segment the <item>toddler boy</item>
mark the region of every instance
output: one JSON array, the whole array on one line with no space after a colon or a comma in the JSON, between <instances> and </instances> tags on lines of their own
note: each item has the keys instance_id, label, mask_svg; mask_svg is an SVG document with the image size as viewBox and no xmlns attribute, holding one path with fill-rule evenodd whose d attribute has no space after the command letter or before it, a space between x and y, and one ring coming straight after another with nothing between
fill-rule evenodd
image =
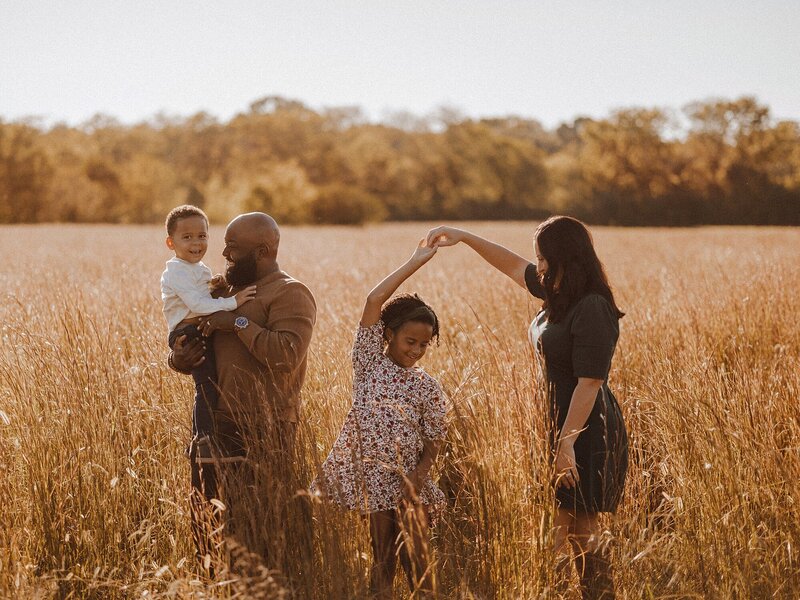
<instances>
[{"instance_id":1,"label":"toddler boy","mask_svg":"<svg viewBox=\"0 0 800 600\"><path fill-rule=\"evenodd\" d=\"M202 210L192 205L183 205L171 210L166 219L166 246L175 252L175 256L166 262L166 267L161 277L161 289L163 308L169 331L168 343L171 349L178 337L185 336L189 340L202 336L197 327L201 317L219 311L231 311L254 297L257 286L250 286L229 298L212 298L211 289L225 284L221 276L212 277L212 272L202 261L208 246L208 218ZM214 457L210 444L213 431L213 409L217 406L216 367L212 343L207 343L205 354L205 360L192 371L196 389L192 418L192 441L189 448L189 457L201 463L213 461Z\"/></svg>"}]
</instances>

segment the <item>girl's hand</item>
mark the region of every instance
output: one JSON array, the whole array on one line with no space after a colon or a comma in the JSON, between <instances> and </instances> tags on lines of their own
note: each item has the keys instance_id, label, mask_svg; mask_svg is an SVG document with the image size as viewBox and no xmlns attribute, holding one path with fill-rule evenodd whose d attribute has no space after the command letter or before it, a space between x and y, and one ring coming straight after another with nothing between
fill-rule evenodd
<instances>
[{"instance_id":1,"label":"girl's hand","mask_svg":"<svg viewBox=\"0 0 800 600\"><path fill-rule=\"evenodd\" d=\"M555 468L556 486L563 485L569 489L577 487L579 479L576 463L575 453L573 445L570 443L562 441L559 445L556 457Z\"/></svg>"},{"instance_id":2,"label":"girl's hand","mask_svg":"<svg viewBox=\"0 0 800 600\"><path fill-rule=\"evenodd\" d=\"M387 276L376 286L368 294L361 317L360 324L365 327L369 327L380 321L381 308L402 283L433 257L439 247L435 244L427 245L421 239L412 256L402 265Z\"/></svg>"},{"instance_id":3,"label":"girl's hand","mask_svg":"<svg viewBox=\"0 0 800 600\"><path fill-rule=\"evenodd\" d=\"M410 259L421 266L428 262L436 253L438 249L438 245L426 245L425 240L421 239L414 253Z\"/></svg>"},{"instance_id":4,"label":"girl's hand","mask_svg":"<svg viewBox=\"0 0 800 600\"><path fill-rule=\"evenodd\" d=\"M418 490L421 489L422 483L421 479L415 469L405 475L403 485L403 499L411 503L416 503L419 501Z\"/></svg>"},{"instance_id":5,"label":"girl's hand","mask_svg":"<svg viewBox=\"0 0 800 600\"><path fill-rule=\"evenodd\" d=\"M429 230L425 240L426 245L441 247L454 245L464 240L466 232L463 230L448 226L440 226Z\"/></svg>"}]
</instances>

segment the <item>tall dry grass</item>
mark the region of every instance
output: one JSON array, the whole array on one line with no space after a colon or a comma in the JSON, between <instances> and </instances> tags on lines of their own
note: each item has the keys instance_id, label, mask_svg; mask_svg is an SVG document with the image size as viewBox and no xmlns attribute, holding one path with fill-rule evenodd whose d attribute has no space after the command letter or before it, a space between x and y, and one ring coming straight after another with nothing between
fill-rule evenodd
<instances>
[{"instance_id":1,"label":"tall dry grass","mask_svg":"<svg viewBox=\"0 0 800 600\"><path fill-rule=\"evenodd\" d=\"M253 597L347 598L365 596L369 558L368 532L363 520L320 503L313 507L313 539L292 537L306 526L295 511L286 529L292 551L283 557L284 573L238 551L239 569L211 583L198 577L189 533L187 464L181 453L189 432L190 379L171 372L165 364L165 326L159 310L158 277L168 255L157 227L0 227L0 499L0 596L20 598ZM604 522L612 541L620 598L800 598L800 369L800 230L788 229L596 230L596 243L626 315L610 379L630 428L631 464L624 503L617 516ZM440 379L452 400L452 425L438 470L450 503L448 515L434 535L441 595L450 598L552 598L555 579L548 543L551 500L546 482L544 409L525 332L537 305L463 246L443 251L404 287L418 291L438 309L443 325L443 342L423 359L425 368ZM349 346L365 292L408 255L427 227L409 224L358 229L285 228L280 256L282 267L308 284L318 299L319 319L312 346L301 433L300 473L308 478L329 449L350 403ZM473 224L474 229L530 256L531 224ZM207 262L219 271L222 230L215 227Z\"/></svg>"}]
</instances>

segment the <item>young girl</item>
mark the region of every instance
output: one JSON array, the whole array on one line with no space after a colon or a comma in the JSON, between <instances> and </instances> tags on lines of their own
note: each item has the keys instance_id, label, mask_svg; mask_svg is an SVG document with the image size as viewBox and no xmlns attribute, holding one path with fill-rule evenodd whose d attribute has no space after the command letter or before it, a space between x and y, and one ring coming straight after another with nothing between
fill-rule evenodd
<instances>
[{"instance_id":1,"label":"young girl","mask_svg":"<svg viewBox=\"0 0 800 600\"><path fill-rule=\"evenodd\" d=\"M312 484L312 491L323 493L341 506L369 516L373 556L370 589L377 598L390 597L398 554L413 593L431 592L434 586L427 550L427 525L437 519L444 505L444 495L431 479L429 473L446 432L444 396L437 381L416 365L439 332L438 318L432 309L416 295L401 295L384 304L400 285L436 254L437 246L426 246L421 243L409 260L375 287L368 295L352 351L353 371L353 403L331 452L321 467L321 474Z\"/></svg>"}]
</instances>

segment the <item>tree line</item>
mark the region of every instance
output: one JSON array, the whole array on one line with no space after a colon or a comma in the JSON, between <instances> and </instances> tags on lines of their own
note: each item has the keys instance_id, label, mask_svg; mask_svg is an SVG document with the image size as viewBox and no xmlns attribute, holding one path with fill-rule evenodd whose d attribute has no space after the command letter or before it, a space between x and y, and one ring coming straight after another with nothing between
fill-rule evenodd
<instances>
[{"instance_id":1,"label":"tree line","mask_svg":"<svg viewBox=\"0 0 800 600\"><path fill-rule=\"evenodd\" d=\"M46 128L30 121L0 122L0 223L60 222L156 223L175 205L189 203L203 207L214 221L223 222L242 211L259 210L272 214L281 223L357 223L387 220L539 219L557 213L574 215L591 223L625 225L764 224L800 224L800 123L772 118L768 107L751 97L690 103L679 111L653 108L615 110L605 119L579 118L549 130L533 119L514 117L471 119L445 108L427 119L399 112L378 123L369 122L357 106L315 110L296 100L273 96L254 101L248 109L224 123L203 112L186 118L159 117L132 126L100 114L78 126L58 125Z\"/></svg>"}]
</instances>

